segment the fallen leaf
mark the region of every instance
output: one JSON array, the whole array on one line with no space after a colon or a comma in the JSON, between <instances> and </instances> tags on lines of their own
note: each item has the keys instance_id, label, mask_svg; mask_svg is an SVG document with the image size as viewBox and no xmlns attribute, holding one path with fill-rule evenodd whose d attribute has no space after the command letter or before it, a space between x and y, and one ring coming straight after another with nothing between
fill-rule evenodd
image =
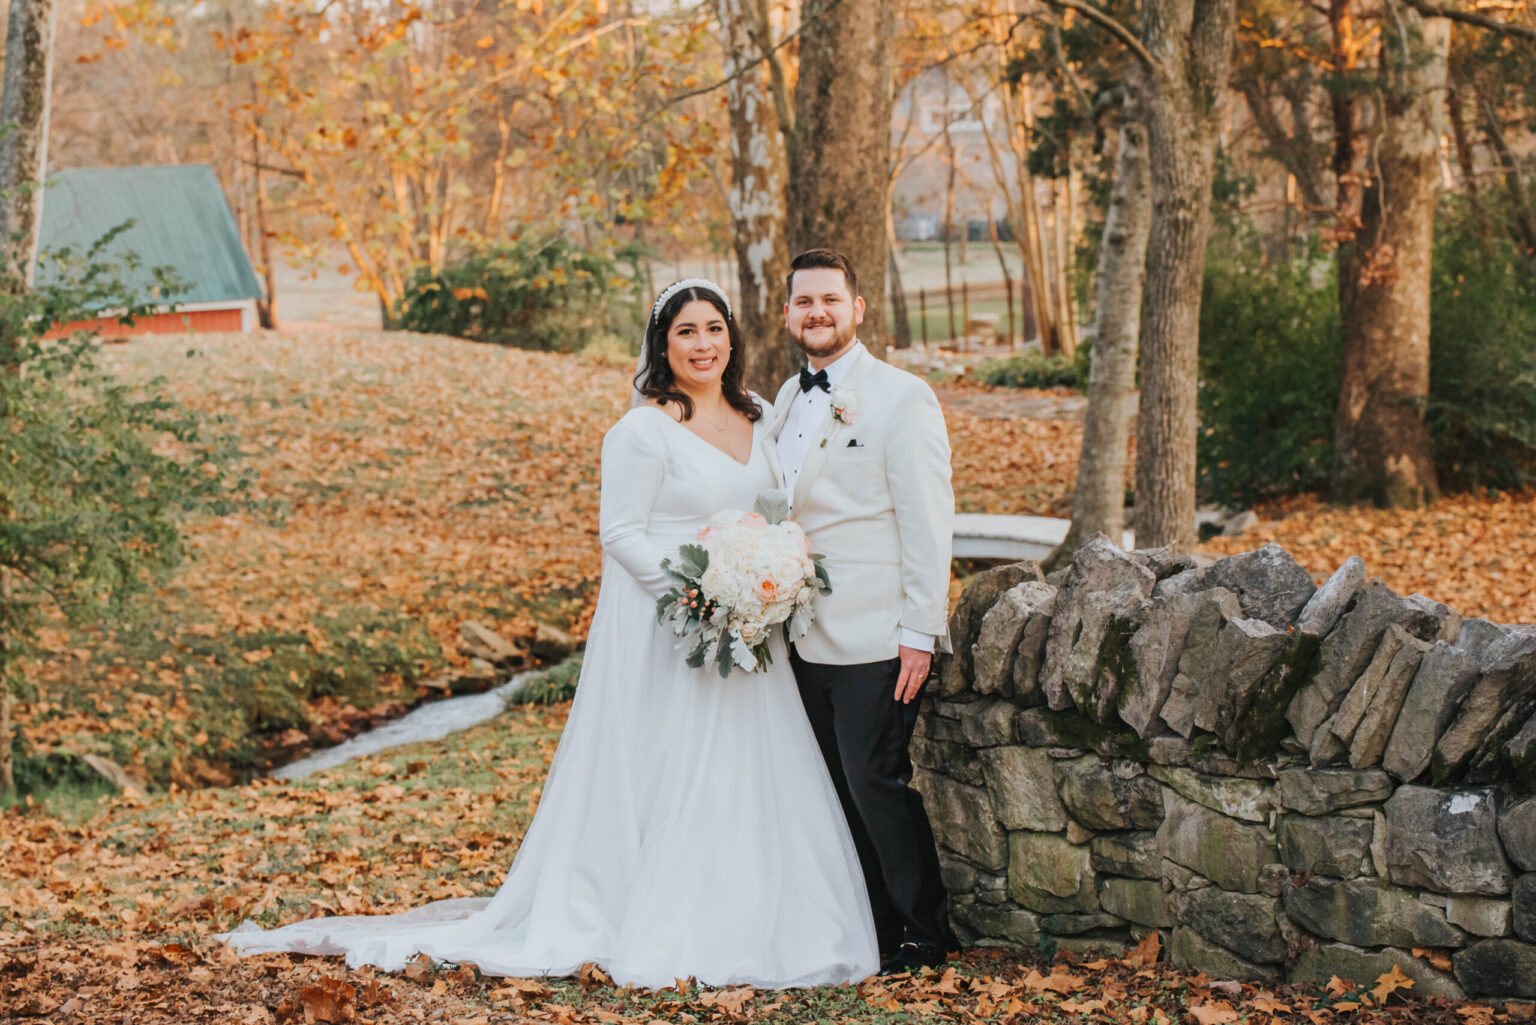
<instances>
[{"instance_id":1,"label":"fallen leaf","mask_svg":"<svg viewBox=\"0 0 1536 1025\"><path fill-rule=\"evenodd\" d=\"M1399 990L1409 990L1415 985L1414 981L1402 973L1398 965L1393 964L1388 972L1378 976L1377 985L1370 991L1377 1003L1384 1003L1389 996Z\"/></svg>"}]
</instances>

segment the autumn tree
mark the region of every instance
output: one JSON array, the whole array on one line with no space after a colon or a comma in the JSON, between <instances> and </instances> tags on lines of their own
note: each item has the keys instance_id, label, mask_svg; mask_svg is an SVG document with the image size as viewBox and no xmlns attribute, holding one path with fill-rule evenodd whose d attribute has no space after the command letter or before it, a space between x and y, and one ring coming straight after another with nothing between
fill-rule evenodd
<instances>
[{"instance_id":1,"label":"autumn tree","mask_svg":"<svg viewBox=\"0 0 1536 1025\"><path fill-rule=\"evenodd\" d=\"M1407 4L1386 0L1380 37L1376 142L1371 166L1355 171L1365 181L1358 193L1358 227L1349 223L1339 253L1340 304L1343 321L1343 363L1335 425L1331 495L1338 501L1368 500L1392 507L1415 507L1438 495L1431 441L1425 419L1429 390L1430 277L1435 214L1440 180L1439 157L1444 124L1448 23L1425 18ZM1359 151L1354 125L1340 124L1340 150Z\"/></svg>"},{"instance_id":2,"label":"autumn tree","mask_svg":"<svg viewBox=\"0 0 1536 1025\"><path fill-rule=\"evenodd\" d=\"M886 199L891 166L892 60L895 19L891 0L803 0L787 205L789 249L793 252L826 245L846 252L864 277L867 309L860 337L875 355L883 359L887 342L883 285L887 264Z\"/></svg>"},{"instance_id":3,"label":"autumn tree","mask_svg":"<svg viewBox=\"0 0 1536 1025\"><path fill-rule=\"evenodd\" d=\"M1142 298L1152 214L1149 157L1139 69L1133 69L1119 91L1120 122L1111 191L1104 223L1096 277L1094 337L1083 432L1068 535L1051 558L1052 565L1064 563L1078 547L1097 532L1119 541L1124 529L1124 489L1129 431L1136 404L1136 372L1139 349Z\"/></svg>"},{"instance_id":4,"label":"autumn tree","mask_svg":"<svg viewBox=\"0 0 1536 1025\"><path fill-rule=\"evenodd\" d=\"M783 285L789 264L785 206L788 183L787 137L793 132L793 101L769 0L714 0L726 54L727 95L731 132L731 181L728 194L739 301L735 316L751 354L746 383L765 395L773 395L795 365L782 329Z\"/></svg>"},{"instance_id":5,"label":"autumn tree","mask_svg":"<svg viewBox=\"0 0 1536 1025\"><path fill-rule=\"evenodd\" d=\"M1135 48L1147 71L1146 102L1148 151L1153 202L1141 320L1141 392L1138 410L1137 463L1135 479L1137 544L1144 547L1172 546L1181 551L1193 547L1196 475L1198 329L1205 255L1212 224L1211 193L1214 161L1226 96L1236 20L1234 0L1148 0L1141 9L1141 38Z\"/></svg>"}]
</instances>

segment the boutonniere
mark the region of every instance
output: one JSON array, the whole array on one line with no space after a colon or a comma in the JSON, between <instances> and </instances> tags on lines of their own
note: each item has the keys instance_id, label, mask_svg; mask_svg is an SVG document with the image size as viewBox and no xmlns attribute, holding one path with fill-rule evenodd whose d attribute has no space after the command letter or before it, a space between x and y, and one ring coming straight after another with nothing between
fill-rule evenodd
<instances>
[{"instance_id":1,"label":"boutonniere","mask_svg":"<svg viewBox=\"0 0 1536 1025\"><path fill-rule=\"evenodd\" d=\"M855 392L840 388L833 388L830 392L830 402L834 418L837 422L847 425L851 425L856 421L858 413L859 395Z\"/></svg>"}]
</instances>

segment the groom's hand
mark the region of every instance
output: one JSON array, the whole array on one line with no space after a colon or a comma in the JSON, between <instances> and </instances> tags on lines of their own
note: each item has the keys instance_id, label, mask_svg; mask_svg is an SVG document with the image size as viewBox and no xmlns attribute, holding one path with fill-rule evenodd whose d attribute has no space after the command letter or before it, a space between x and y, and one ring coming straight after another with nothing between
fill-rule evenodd
<instances>
[{"instance_id":1,"label":"groom's hand","mask_svg":"<svg viewBox=\"0 0 1536 1025\"><path fill-rule=\"evenodd\" d=\"M899 646L900 671L895 692L895 700L905 704L916 698L928 677L932 659L931 652L905 646Z\"/></svg>"}]
</instances>

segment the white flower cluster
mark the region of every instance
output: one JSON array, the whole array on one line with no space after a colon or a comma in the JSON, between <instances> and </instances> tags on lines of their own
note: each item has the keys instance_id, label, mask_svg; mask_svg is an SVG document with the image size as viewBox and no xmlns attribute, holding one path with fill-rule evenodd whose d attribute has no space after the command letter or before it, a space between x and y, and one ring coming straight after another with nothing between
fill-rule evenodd
<instances>
[{"instance_id":1,"label":"white flower cluster","mask_svg":"<svg viewBox=\"0 0 1536 1025\"><path fill-rule=\"evenodd\" d=\"M754 672L772 660L768 644L771 628L787 621L791 641L804 636L814 616L813 597L830 589L830 582L800 525L785 518L773 523L763 512L719 512L699 531L696 545L683 545L677 560L665 560L662 567L676 583L658 604L658 621L671 624L676 636L693 636L687 663L698 668L713 663L724 677L736 666Z\"/></svg>"},{"instance_id":2,"label":"white flower cluster","mask_svg":"<svg viewBox=\"0 0 1536 1025\"><path fill-rule=\"evenodd\" d=\"M750 648L765 638L768 628L789 619L799 605L809 604L813 596L816 567L811 557L811 546L802 528L790 519L771 525L758 513L723 512L715 515L699 533L699 541L709 555L709 565L699 581L705 596L727 612L729 630Z\"/></svg>"}]
</instances>

